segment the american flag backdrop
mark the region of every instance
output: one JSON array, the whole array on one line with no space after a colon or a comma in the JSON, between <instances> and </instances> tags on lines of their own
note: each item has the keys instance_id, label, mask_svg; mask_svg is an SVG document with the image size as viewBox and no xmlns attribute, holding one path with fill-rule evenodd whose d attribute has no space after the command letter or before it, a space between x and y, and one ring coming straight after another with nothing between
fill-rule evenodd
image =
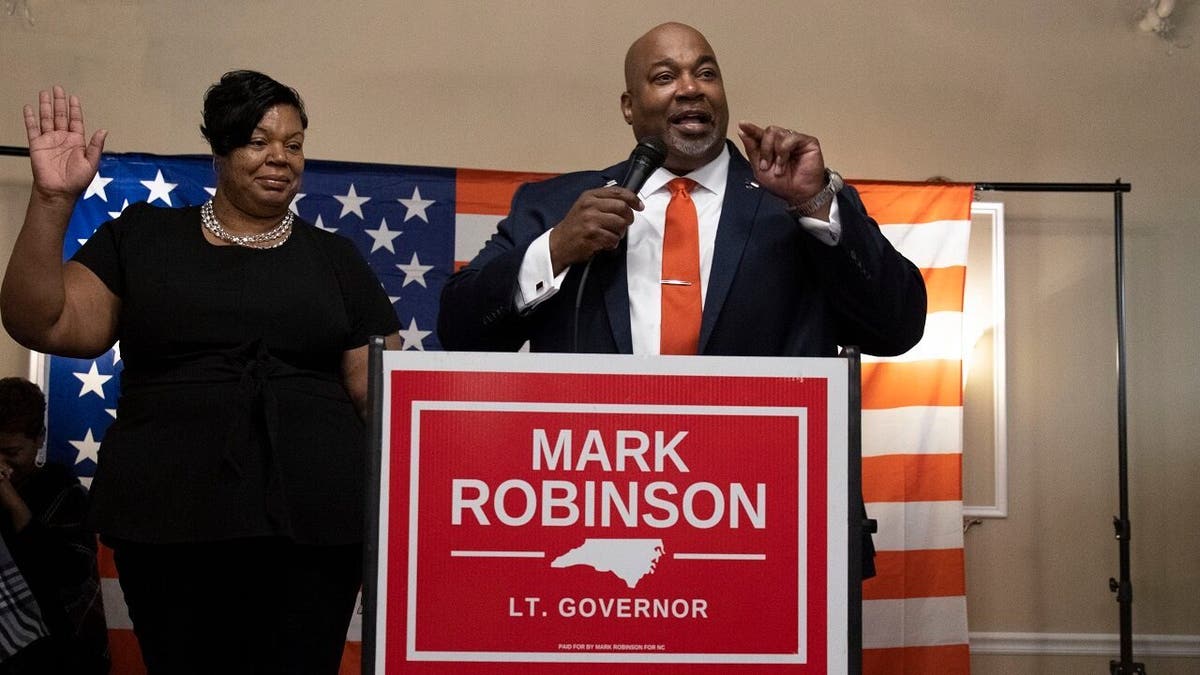
<instances>
[{"instance_id":1,"label":"american flag backdrop","mask_svg":"<svg viewBox=\"0 0 1200 675\"><path fill-rule=\"evenodd\" d=\"M864 671L870 675L968 672L961 530L961 310L972 187L854 181L868 207L897 248L921 267L930 290L930 316L926 338L906 357L864 363L864 491L870 514L881 521L879 577L864 588ZM389 295L402 326L403 349L439 350L435 331L439 289L454 269L472 258L506 212L517 185L549 174L370 164L310 160L306 164L302 188L291 206L304 220L353 240ZM94 361L46 356L40 372L32 374L48 393L48 458L73 467L86 484L93 477L103 434L115 415L121 366L120 344ZM70 257L103 221L116 217L127 205L141 201L168 206L199 205L213 194L215 185L211 157L112 154L103 156L99 172L76 206L66 237L63 257ZM110 555L102 549L101 568L116 673L143 673ZM341 672L360 672L359 622L354 622Z\"/></svg>"}]
</instances>

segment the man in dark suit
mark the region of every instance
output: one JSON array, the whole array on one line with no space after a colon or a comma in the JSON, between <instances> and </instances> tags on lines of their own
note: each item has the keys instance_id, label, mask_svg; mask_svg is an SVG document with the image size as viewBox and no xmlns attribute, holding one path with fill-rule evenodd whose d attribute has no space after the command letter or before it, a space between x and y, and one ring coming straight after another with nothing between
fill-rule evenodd
<instances>
[{"instance_id":1,"label":"man in dark suit","mask_svg":"<svg viewBox=\"0 0 1200 675\"><path fill-rule=\"evenodd\" d=\"M739 133L749 162L725 139L729 116L718 62L706 38L692 27L669 22L653 29L632 44L625 60L626 91L620 96L623 115L638 140L658 136L666 146L666 160L636 194L615 184L626 174L627 162L599 171L573 173L520 187L508 216L474 260L450 278L442 292L438 331L443 348L454 350L517 350L528 340L532 351L654 354L677 353L746 356L835 356L839 345L857 345L866 353L894 356L910 349L923 335L927 295L919 269L893 249L867 214L856 192L825 166L818 139L780 127L739 123ZM679 247L670 241L678 181L685 176L686 208L691 214L690 266L682 273L666 251ZM861 577L874 576L872 541L863 531Z\"/></svg>"},{"instance_id":2,"label":"man in dark suit","mask_svg":"<svg viewBox=\"0 0 1200 675\"><path fill-rule=\"evenodd\" d=\"M818 139L785 128L740 122L738 130L749 161L726 139L729 116L720 70L714 52L702 34L683 24L667 23L653 29L630 46L625 63L626 90L621 96L621 108L637 139L658 136L666 146L666 160L637 194L615 184L626 174L625 162L601 171L578 172L523 186L515 194L509 215L474 260L450 278L442 292L438 331L443 348L454 350L516 350L528 340L532 351L658 354L663 353L774 356L834 356L838 345L858 345L866 354L895 355L910 349L923 334L926 305L925 287L918 269L893 249L866 212L856 192L826 167ZM691 249L700 265L690 276L664 273L664 239L673 204L669 182L685 176L694 219ZM696 319L677 318L675 293L694 293ZM683 342L665 335L682 327Z\"/></svg>"}]
</instances>

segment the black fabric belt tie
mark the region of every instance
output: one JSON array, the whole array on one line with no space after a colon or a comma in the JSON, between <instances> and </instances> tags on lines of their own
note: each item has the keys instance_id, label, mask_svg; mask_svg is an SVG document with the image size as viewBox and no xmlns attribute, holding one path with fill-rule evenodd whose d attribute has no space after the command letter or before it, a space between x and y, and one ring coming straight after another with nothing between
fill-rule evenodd
<instances>
[{"instance_id":1,"label":"black fabric belt tie","mask_svg":"<svg viewBox=\"0 0 1200 675\"><path fill-rule=\"evenodd\" d=\"M270 526L280 533L291 533L288 504L281 453L287 452L280 439L287 411L281 409L280 394L290 401L288 391L310 396L335 397L344 395L340 377L336 374L296 366L271 354L263 340L257 339L232 348L180 355L152 370L134 369L128 364L122 375L123 400L132 409L158 405L160 394L179 396L189 388L219 385L229 401L221 400L220 411L209 412L221 416L214 419L213 444L218 456L221 479L237 484L259 479L257 468L261 464L263 507Z\"/></svg>"},{"instance_id":2,"label":"black fabric belt tie","mask_svg":"<svg viewBox=\"0 0 1200 675\"><path fill-rule=\"evenodd\" d=\"M266 514L272 525L290 532L290 526L285 489L277 456L279 425L279 402L272 380L289 374L292 368L270 354L261 340L257 340L225 354L229 368L239 371L238 389L240 401L236 412L230 422L222 452L222 462L239 480L244 478L246 465L254 460L253 452L260 444L255 441L256 417L260 420L265 440L262 458L266 481L264 493Z\"/></svg>"}]
</instances>

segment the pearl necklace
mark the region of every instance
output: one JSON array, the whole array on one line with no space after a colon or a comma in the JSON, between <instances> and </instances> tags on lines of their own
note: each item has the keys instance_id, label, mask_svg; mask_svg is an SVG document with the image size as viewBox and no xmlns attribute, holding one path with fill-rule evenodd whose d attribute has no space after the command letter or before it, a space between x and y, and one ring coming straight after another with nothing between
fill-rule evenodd
<instances>
[{"instance_id":1,"label":"pearl necklace","mask_svg":"<svg viewBox=\"0 0 1200 675\"><path fill-rule=\"evenodd\" d=\"M228 232L220 223L214 213L212 200L210 199L201 206L201 217L203 226L214 236L223 241L239 246L262 249L269 249L281 246L289 237L294 219L294 215L290 208L277 226L266 232L250 235L239 235ZM271 244L263 245L264 242L268 242L278 240Z\"/></svg>"}]
</instances>

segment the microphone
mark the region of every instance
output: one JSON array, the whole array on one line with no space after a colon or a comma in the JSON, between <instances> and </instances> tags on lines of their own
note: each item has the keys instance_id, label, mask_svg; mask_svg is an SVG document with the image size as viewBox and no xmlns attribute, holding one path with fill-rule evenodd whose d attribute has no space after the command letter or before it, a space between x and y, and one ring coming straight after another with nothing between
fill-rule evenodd
<instances>
[{"instance_id":1,"label":"microphone","mask_svg":"<svg viewBox=\"0 0 1200 675\"><path fill-rule=\"evenodd\" d=\"M667 151L664 142L658 136L648 136L641 139L631 153L626 173L619 186L628 189L636 194L655 171L665 162ZM572 351L578 354L578 327L579 313L584 290L594 257L589 259L582 272L576 294L572 323Z\"/></svg>"},{"instance_id":2,"label":"microphone","mask_svg":"<svg viewBox=\"0 0 1200 675\"><path fill-rule=\"evenodd\" d=\"M631 153L628 168L620 186L636 193L640 190L651 174L665 162L667 152L666 147L661 138L654 136L647 136L639 141Z\"/></svg>"}]
</instances>

